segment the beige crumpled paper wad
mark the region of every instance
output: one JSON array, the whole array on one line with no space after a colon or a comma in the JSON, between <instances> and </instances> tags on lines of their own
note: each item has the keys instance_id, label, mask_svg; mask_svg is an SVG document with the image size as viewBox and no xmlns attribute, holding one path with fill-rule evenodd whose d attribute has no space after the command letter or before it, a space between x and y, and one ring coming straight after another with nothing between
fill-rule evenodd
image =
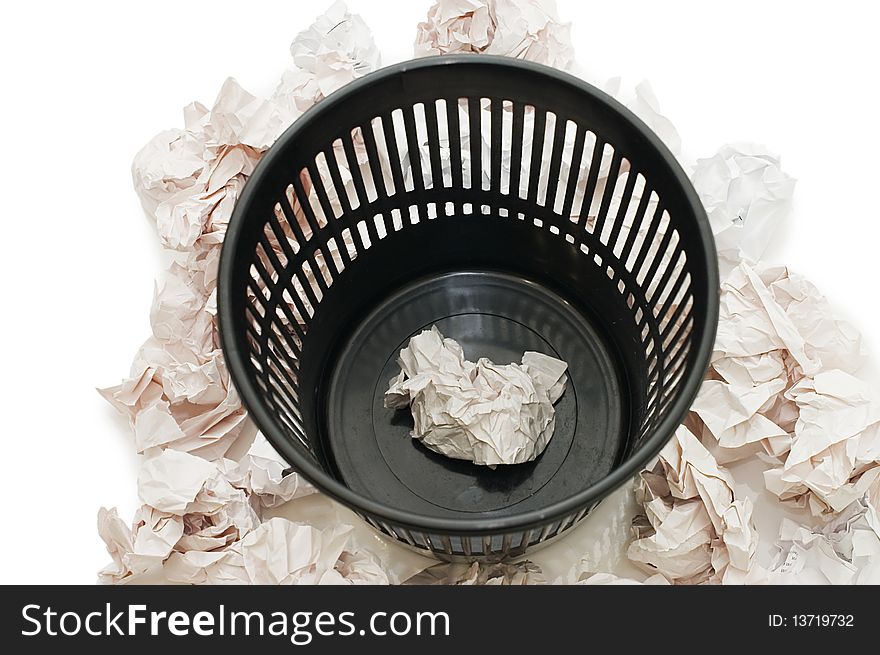
<instances>
[{"instance_id":1,"label":"beige crumpled paper wad","mask_svg":"<svg viewBox=\"0 0 880 655\"><path fill-rule=\"evenodd\" d=\"M413 337L397 359L402 371L391 382L385 397L385 407L400 409L410 406L414 421L412 436L434 451L452 458L468 460L480 465L516 464L534 460L546 447L555 429L555 412L553 405L565 390L567 363L537 352L525 352L521 364L498 365L483 357L475 363L466 360L461 346L452 339L445 338L435 326Z\"/></svg>"}]
</instances>

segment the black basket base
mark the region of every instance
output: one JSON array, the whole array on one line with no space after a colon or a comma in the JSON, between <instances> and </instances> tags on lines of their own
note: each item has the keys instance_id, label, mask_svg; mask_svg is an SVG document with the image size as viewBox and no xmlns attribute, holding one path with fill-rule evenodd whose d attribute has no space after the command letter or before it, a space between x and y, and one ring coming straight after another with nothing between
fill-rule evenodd
<instances>
[{"instance_id":1,"label":"black basket base","mask_svg":"<svg viewBox=\"0 0 880 655\"><path fill-rule=\"evenodd\" d=\"M338 352L325 388L315 395L326 398L325 446L336 474L351 490L394 507L436 517L479 516L493 517L540 508L570 497L605 477L619 464L627 445L628 426L624 374L610 341L567 301L540 284L515 276L489 271L457 271L418 280L384 299L356 326ZM490 468L436 454L409 436L413 421L409 410L385 409L383 399L391 378L398 374L397 355L411 337L433 325L460 343L471 362L484 356L499 364L518 362L526 349L541 352L568 361L570 378L565 393L556 405L556 429L547 449L534 462Z\"/></svg>"}]
</instances>

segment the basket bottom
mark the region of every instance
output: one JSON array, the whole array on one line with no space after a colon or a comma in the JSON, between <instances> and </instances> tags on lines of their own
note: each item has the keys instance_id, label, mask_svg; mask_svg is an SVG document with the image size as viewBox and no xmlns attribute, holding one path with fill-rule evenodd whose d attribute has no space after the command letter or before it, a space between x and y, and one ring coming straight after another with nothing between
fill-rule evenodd
<instances>
[{"instance_id":1,"label":"basket bottom","mask_svg":"<svg viewBox=\"0 0 880 655\"><path fill-rule=\"evenodd\" d=\"M388 296L359 323L337 354L336 363L318 395L326 399L325 447L339 479L355 492L395 507L424 515L446 517L485 514L503 516L548 506L598 482L615 468L626 449L628 411L622 368L609 341L567 301L538 283L497 272L469 271L449 273L419 280ZM408 409L397 411L384 408L383 398L391 378L398 374L397 355L411 337L432 325L461 344L468 360L486 357L497 363L519 362L524 350L540 351L568 362L570 378L565 392L556 405L556 430L545 451L534 462L490 468L436 454L409 436L413 421Z\"/></svg>"}]
</instances>

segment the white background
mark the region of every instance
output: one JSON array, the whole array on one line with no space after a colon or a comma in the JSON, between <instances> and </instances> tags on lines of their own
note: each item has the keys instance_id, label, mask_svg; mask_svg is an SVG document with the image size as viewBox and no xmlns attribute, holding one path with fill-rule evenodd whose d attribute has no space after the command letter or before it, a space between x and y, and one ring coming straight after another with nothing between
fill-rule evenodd
<instances>
[{"instance_id":1,"label":"white background","mask_svg":"<svg viewBox=\"0 0 880 655\"><path fill-rule=\"evenodd\" d=\"M108 558L94 526L98 506L115 506L128 518L136 508L135 460L127 423L93 391L116 383L127 374L130 360L147 334L153 280L160 267L158 243L131 188L130 165L133 155L157 131L182 124L181 108L194 99L210 104L226 76L235 76L250 92L267 96L289 61L288 43L323 10L323 2L189 2L152 0L147 3L12 3L4 9L4 36L0 40L2 157L2 232L0 237L2 434L4 440L0 581L26 583L90 583ZM710 156L725 141L760 141L783 155L783 167L798 180L794 218L780 232L770 257L808 275L864 333L869 350L880 353L880 311L876 302L880 195L877 65L880 60L880 12L874 3L847 1L828 3L737 0L733 2L630 0L623 2L558 0L560 16L573 22L573 38L584 77L596 83L618 74L631 82L650 80L666 114L678 128L690 158ZM349 0L349 6L369 23L388 63L410 57L416 24L426 13L431 0Z\"/></svg>"}]
</instances>

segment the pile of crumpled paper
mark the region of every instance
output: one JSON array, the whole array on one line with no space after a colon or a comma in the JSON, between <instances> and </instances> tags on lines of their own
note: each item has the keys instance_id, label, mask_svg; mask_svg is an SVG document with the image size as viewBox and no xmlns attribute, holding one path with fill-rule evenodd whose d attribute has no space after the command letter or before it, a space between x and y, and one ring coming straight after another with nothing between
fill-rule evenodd
<instances>
[{"instance_id":1,"label":"pile of crumpled paper","mask_svg":"<svg viewBox=\"0 0 880 655\"><path fill-rule=\"evenodd\" d=\"M865 358L857 331L838 319L813 285L784 267L760 262L772 231L790 212L794 181L782 171L778 157L755 145L729 145L693 166L692 180L707 210L718 245L722 274L720 324L709 374L686 422L631 489L624 489L597 510L613 513L602 538L585 541L574 534L560 542L563 572L549 576L548 556L490 566L438 564L377 535L296 475L249 422L224 365L216 327L216 276L220 248L237 196L265 150L304 111L340 87L380 66L380 54L366 24L338 1L292 42L292 63L269 98L254 97L230 78L210 108L196 102L184 109L184 128L162 131L137 154L133 167L134 186L168 255L169 267L158 280L151 315L152 334L138 352L127 380L100 393L130 420L136 449L143 457L137 485L142 505L130 523L102 508L97 525L113 561L98 575L102 582L264 583L633 584L762 583L880 583L880 397L858 374ZM559 21L552 0L437 0L416 29L415 56L463 52L489 53L523 58L566 69L575 63L568 25ZM645 83L635 87L629 106L680 156L680 138ZM798 519L784 518L777 534L758 534L753 519L755 495L793 509ZM744 465L760 468L763 488L756 491L736 478ZM758 562L760 546L774 544L776 561ZM612 96L623 97L618 79L602 85ZM603 184L612 173L602 161Z\"/></svg>"}]
</instances>

